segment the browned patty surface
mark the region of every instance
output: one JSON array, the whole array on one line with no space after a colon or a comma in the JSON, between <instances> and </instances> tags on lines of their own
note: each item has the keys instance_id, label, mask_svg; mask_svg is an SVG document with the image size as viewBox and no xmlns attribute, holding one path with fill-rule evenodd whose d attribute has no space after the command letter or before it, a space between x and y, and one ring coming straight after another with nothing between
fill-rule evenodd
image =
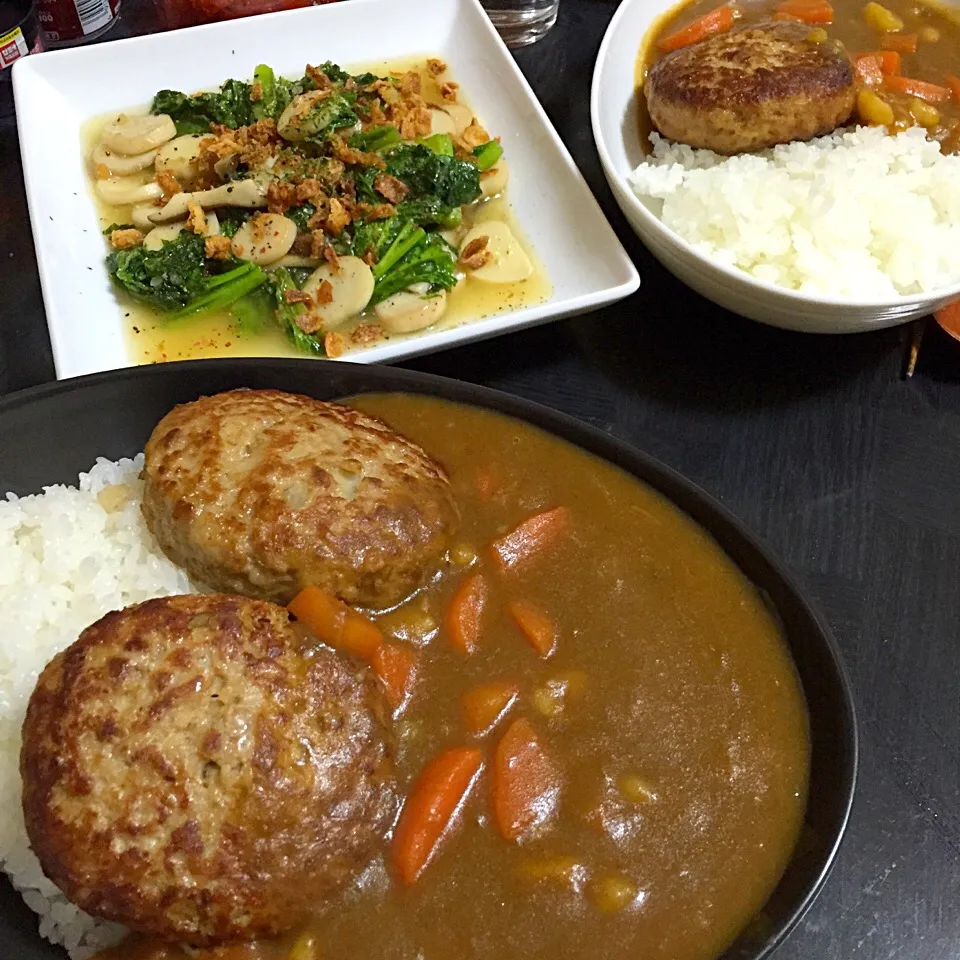
<instances>
[{"instance_id":1,"label":"browned patty surface","mask_svg":"<svg viewBox=\"0 0 960 960\"><path fill-rule=\"evenodd\" d=\"M649 114L656 129L666 138L723 154L753 151L796 140L804 140L829 133L850 119L855 99L854 68L842 45L832 41L817 43L808 40L812 28L800 23L772 21L737 28L665 55L649 69L644 88Z\"/></svg>"},{"instance_id":2,"label":"browned patty surface","mask_svg":"<svg viewBox=\"0 0 960 960\"><path fill-rule=\"evenodd\" d=\"M24 815L30 842L48 876L82 909L143 931L196 944L274 934L298 922L368 862L391 823L396 807L388 713L378 686L367 673L323 646L307 650L283 607L242 597L212 595L155 599L103 617L46 666L30 700L23 729L21 764Z\"/></svg>"},{"instance_id":3,"label":"browned patty surface","mask_svg":"<svg viewBox=\"0 0 960 960\"><path fill-rule=\"evenodd\" d=\"M155 428L146 447L143 511L149 527L168 556L200 582L216 589L287 603L306 584L319 586L354 604L376 607L393 606L435 573L460 517L445 470L417 445L393 432L384 423L348 407L272 390L236 390L175 407Z\"/></svg>"}]
</instances>

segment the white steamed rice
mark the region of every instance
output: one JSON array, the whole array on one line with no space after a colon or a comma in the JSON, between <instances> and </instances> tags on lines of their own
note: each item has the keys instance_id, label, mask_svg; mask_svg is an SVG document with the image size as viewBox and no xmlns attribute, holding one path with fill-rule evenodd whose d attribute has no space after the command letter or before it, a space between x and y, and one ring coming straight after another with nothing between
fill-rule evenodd
<instances>
[{"instance_id":1,"label":"white steamed rice","mask_svg":"<svg viewBox=\"0 0 960 960\"><path fill-rule=\"evenodd\" d=\"M917 127L892 137L881 128L865 127L839 132L807 142L789 143L760 153L729 157L669 142L652 133L653 155L630 175L631 188L662 222L709 259L743 270L755 278L807 294L873 299L925 292L960 282L960 155L947 155Z\"/></svg>"},{"instance_id":2,"label":"white steamed rice","mask_svg":"<svg viewBox=\"0 0 960 960\"><path fill-rule=\"evenodd\" d=\"M54 655L74 641L83 629L109 611L156 596L195 592L185 574L163 556L144 523L139 508L142 485L139 476L144 458L114 462L100 459L89 473L80 475L78 487L46 487L43 494L21 498L10 494L0 501L0 811L0 863L30 908L40 915L39 932L53 942L63 944L73 960L83 960L102 947L118 941L124 928L94 920L73 906L43 874L27 842L21 808L19 760L22 724L27 703L41 670Z\"/></svg>"}]
</instances>

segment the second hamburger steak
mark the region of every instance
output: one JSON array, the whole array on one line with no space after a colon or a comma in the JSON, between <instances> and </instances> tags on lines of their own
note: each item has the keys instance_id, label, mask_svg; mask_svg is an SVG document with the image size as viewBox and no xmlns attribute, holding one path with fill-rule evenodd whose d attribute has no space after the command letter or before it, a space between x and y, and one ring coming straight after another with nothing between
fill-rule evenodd
<instances>
[{"instance_id":1,"label":"second hamburger steak","mask_svg":"<svg viewBox=\"0 0 960 960\"><path fill-rule=\"evenodd\" d=\"M158 598L105 616L47 665L28 704L21 757L24 815L31 844L45 872L75 904L93 914L148 933L197 945L273 935L298 923L367 864L392 822L396 809L389 712L371 675L328 649L307 643L284 609L265 602L223 595Z\"/></svg>"},{"instance_id":2,"label":"second hamburger steak","mask_svg":"<svg viewBox=\"0 0 960 960\"><path fill-rule=\"evenodd\" d=\"M286 603L305 585L315 585L354 605L382 608L398 603L436 572L460 517L445 470L420 448L381 422L349 407L273 390L234 390L175 407L155 428L145 449L143 514L165 553L196 580L214 589Z\"/></svg>"}]
</instances>

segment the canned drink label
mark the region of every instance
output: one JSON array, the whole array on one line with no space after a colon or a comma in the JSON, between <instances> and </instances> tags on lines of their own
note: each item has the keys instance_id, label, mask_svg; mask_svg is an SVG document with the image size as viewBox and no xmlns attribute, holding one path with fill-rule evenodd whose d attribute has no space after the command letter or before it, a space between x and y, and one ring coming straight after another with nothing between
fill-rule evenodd
<instances>
[{"instance_id":1,"label":"canned drink label","mask_svg":"<svg viewBox=\"0 0 960 960\"><path fill-rule=\"evenodd\" d=\"M31 52L28 48L23 34L19 26L13 30L0 37L0 69L5 69L9 67L19 58Z\"/></svg>"},{"instance_id":2,"label":"canned drink label","mask_svg":"<svg viewBox=\"0 0 960 960\"><path fill-rule=\"evenodd\" d=\"M52 43L69 43L95 33L107 26L115 19L121 0L38 0L38 16L44 36Z\"/></svg>"}]
</instances>

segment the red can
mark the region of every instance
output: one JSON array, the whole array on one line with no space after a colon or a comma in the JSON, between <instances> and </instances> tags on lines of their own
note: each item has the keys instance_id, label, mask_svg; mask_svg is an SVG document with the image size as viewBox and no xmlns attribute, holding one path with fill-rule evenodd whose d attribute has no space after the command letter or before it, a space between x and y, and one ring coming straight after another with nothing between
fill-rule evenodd
<instances>
[{"instance_id":1,"label":"red can","mask_svg":"<svg viewBox=\"0 0 960 960\"><path fill-rule=\"evenodd\" d=\"M116 21L122 0L38 0L39 20L46 48L64 47L82 43L97 38L107 31Z\"/></svg>"}]
</instances>

